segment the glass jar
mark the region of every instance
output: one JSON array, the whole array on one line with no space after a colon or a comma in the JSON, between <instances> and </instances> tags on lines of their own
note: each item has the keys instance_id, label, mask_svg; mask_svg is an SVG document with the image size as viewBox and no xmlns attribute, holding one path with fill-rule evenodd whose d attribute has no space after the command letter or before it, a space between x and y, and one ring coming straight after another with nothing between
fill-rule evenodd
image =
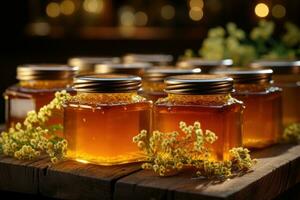
<instances>
[{"instance_id":1,"label":"glass jar","mask_svg":"<svg viewBox=\"0 0 300 200\"><path fill-rule=\"evenodd\" d=\"M95 65L98 64L112 63L116 64L121 62L120 58L118 57L73 57L68 60L68 64L69 66L78 67L79 74L93 73L95 70Z\"/></svg>"},{"instance_id":2,"label":"glass jar","mask_svg":"<svg viewBox=\"0 0 300 200\"><path fill-rule=\"evenodd\" d=\"M95 65L95 73L102 74L108 74L112 73L117 74L125 74L134 75L142 77L146 69L152 67L152 64L148 63L139 63L121 64L116 64L109 63L105 64L99 64Z\"/></svg>"},{"instance_id":3,"label":"glass jar","mask_svg":"<svg viewBox=\"0 0 300 200\"><path fill-rule=\"evenodd\" d=\"M177 67L182 68L201 68L203 74L204 73L211 73L216 70L219 69L224 69L228 67L232 66L233 62L231 59L217 60L207 60L200 58L190 58L177 62Z\"/></svg>"},{"instance_id":4,"label":"glass jar","mask_svg":"<svg viewBox=\"0 0 300 200\"><path fill-rule=\"evenodd\" d=\"M22 65L17 67L17 78L20 82L8 88L4 93L6 110L6 123L7 127L14 126L18 122L23 122L26 116L28 111L34 110L37 111L43 106L49 103L54 97L55 92L66 89L66 90L70 91L69 87L72 83L76 70L76 68L66 66L62 65L50 64L41 64L37 65L31 64L26 65ZM53 118L52 123L62 123L61 117L56 117L58 118Z\"/></svg>"},{"instance_id":5,"label":"glass jar","mask_svg":"<svg viewBox=\"0 0 300 200\"><path fill-rule=\"evenodd\" d=\"M271 68L274 73L273 75L274 85L282 88L282 95L283 117L283 123L285 127L293 123L300 123L300 108L299 104L300 100L300 61L259 61L252 63L252 68Z\"/></svg>"},{"instance_id":6,"label":"glass jar","mask_svg":"<svg viewBox=\"0 0 300 200\"><path fill-rule=\"evenodd\" d=\"M201 72L201 68L189 69L183 69L172 67L158 67L156 68L151 68L146 70L144 75L143 78L143 89L141 93L141 96L143 96L148 99L153 101L154 103L157 99L168 96L167 95L167 94L164 90L165 88L164 79L170 76L178 75L191 74L197 74Z\"/></svg>"},{"instance_id":7,"label":"glass jar","mask_svg":"<svg viewBox=\"0 0 300 200\"><path fill-rule=\"evenodd\" d=\"M174 59L172 55L164 54L128 54L123 57L124 64L125 63L132 63L141 62L145 62L153 64L153 66L164 66L171 65Z\"/></svg>"},{"instance_id":8,"label":"glass jar","mask_svg":"<svg viewBox=\"0 0 300 200\"><path fill-rule=\"evenodd\" d=\"M207 129L213 131L218 137L217 141L211 145L213 159L221 160L230 158L228 152L231 148L241 146L242 142L241 134L242 128L242 119L243 103L231 97L230 93L232 92L233 86L233 80L230 78L214 75L181 75L167 78L165 81L166 87L165 91L168 93L168 97L159 100L154 104L153 119L153 130L158 130L163 132L180 131L178 122L183 121L188 124L192 124L196 121L200 121L202 129L206 130Z\"/></svg>"},{"instance_id":9,"label":"glass jar","mask_svg":"<svg viewBox=\"0 0 300 200\"><path fill-rule=\"evenodd\" d=\"M235 90L232 96L245 103L243 130L243 135L242 139L244 147L251 148L262 148L276 143L281 136L282 130L282 109L281 105L282 97L282 90L279 88L272 85L272 75L273 71L270 69L260 69L234 68L222 71L217 71L216 73L232 77L234 80L234 86Z\"/></svg>"},{"instance_id":10,"label":"glass jar","mask_svg":"<svg viewBox=\"0 0 300 200\"><path fill-rule=\"evenodd\" d=\"M142 130L150 131L151 108L152 104L144 98L136 94L141 85L141 77L126 75L99 74L95 75L80 76L75 78L73 88L77 91L77 95L64 105L64 135L68 142L68 157L82 162L89 162L104 165L113 165L141 161L145 159L144 155L132 141L132 138Z\"/></svg>"}]
</instances>

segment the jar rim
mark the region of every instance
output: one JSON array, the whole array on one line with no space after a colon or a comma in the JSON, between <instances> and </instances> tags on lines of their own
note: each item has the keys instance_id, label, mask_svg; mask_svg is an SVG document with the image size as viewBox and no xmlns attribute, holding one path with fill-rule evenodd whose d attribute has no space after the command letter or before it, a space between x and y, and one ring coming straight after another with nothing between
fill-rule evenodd
<instances>
[{"instance_id":1,"label":"jar rim","mask_svg":"<svg viewBox=\"0 0 300 200\"><path fill-rule=\"evenodd\" d=\"M228 76L233 78L234 83L246 84L263 83L270 82L272 79L273 70L271 69L257 69L249 68L233 67L235 68L231 68L222 70L217 70L213 73L216 74L218 74Z\"/></svg>"},{"instance_id":2,"label":"jar rim","mask_svg":"<svg viewBox=\"0 0 300 200\"><path fill-rule=\"evenodd\" d=\"M123 61L124 59L125 63L140 62L158 63L169 63L173 62L174 59L172 55L170 54L142 54L130 53L123 56Z\"/></svg>"},{"instance_id":3,"label":"jar rim","mask_svg":"<svg viewBox=\"0 0 300 200\"><path fill-rule=\"evenodd\" d=\"M76 67L72 67L62 64L54 64L47 63L43 64L29 64L19 65L17 68L17 76L16 78L21 81L40 80L56 80L71 79L76 75L78 68Z\"/></svg>"},{"instance_id":4,"label":"jar rim","mask_svg":"<svg viewBox=\"0 0 300 200\"><path fill-rule=\"evenodd\" d=\"M233 88L233 80L232 78L220 75L202 75L199 74L195 75L182 75L169 77L165 79L165 86L166 84L165 92L175 94L189 94L193 95L206 94L226 94L232 92Z\"/></svg>"},{"instance_id":5,"label":"jar rim","mask_svg":"<svg viewBox=\"0 0 300 200\"><path fill-rule=\"evenodd\" d=\"M197 74L201 73L201 69L200 68L186 69L173 67L169 66L170 67L161 67L146 69L143 78L144 80L152 82L163 82L165 78L172 76L178 75Z\"/></svg>"},{"instance_id":6,"label":"jar rim","mask_svg":"<svg viewBox=\"0 0 300 200\"><path fill-rule=\"evenodd\" d=\"M95 73L101 73L105 74L109 73L122 74L130 74L139 76L142 75L147 68L151 68L153 65L150 63L145 63L141 62L139 63L124 63L116 64L112 63L100 64L95 65Z\"/></svg>"},{"instance_id":7,"label":"jar rim","mask_svg":"<svg viewBox=\"0 0 300 200\"><path fill-rule=\"evenodd\" d=\"M265 68L269 68L273 70L274 74L300 74L300 60L262 60L259 60L255 61L250 64L251 68L258 69Z\"/></svg>"},{"instance_id":8,"label":"jar rim","mask_svg":"<svg viewBox=\"0 0 300 200\"><path fill-rule=\"evenodd\" d=\"M89 75L82 75L75 77L74 81L73 86L72 86L74 90L79 92L96 93L124 93L136 91L140 89L141 87L141 78L137 76L121 74L93 74Z\"/></svg>"}]
</instances>

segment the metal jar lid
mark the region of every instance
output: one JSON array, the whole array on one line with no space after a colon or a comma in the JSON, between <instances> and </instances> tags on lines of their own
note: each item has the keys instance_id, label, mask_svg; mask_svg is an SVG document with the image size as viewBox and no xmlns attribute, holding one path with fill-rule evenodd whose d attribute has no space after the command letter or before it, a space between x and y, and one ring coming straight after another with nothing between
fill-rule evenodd
<instances>
[{"instance_id":1,"label":"metal jar lid","mask_svg":"<svg viewBox=\"0 0 300 200\"><path fill-rule=\"evenodd\" d=\"M182 75L178 76L169 77L165 80L166 88L165 90L167 93L176 94L202 95L211 94L211 95L216 94L226 94L232 92L233 88L233 79L228 77L226 77L219 75Z\"/></svg>"},{"instance_id":2,"label":"metal jar lid","mask_svg":"<svg viewBox=\"0 0 300 200\"><path fill-rule=\"evenodd\" d=\"M119 57L73 57L68 60L68 65L78 67L81 72L87 71L92 72L94 71L94 68L96 64L111 63L120 63L120 61L121 61Z\"/></svg>"},{"instance_id":3,"label":"metal jar lid","mask_svg":"<svg viewBox=\"0 0 300 200\"><path fill-rule=\"evenodd\" d=\"M300 74L300 60L293 60L287 61L289 60L283 61L285 60L277 61L271 61L265 60L262 60L258 61L252 62L250 66L255 69L268 68L273 70L274 74Z\"/></svg>"},{"instance_id":4,"label":"metal jar lid","mask_svg":"<svg viewBox=\"0 0 300 200\"><path fill-rule=\"evenodd\" d=\"M172 55L166 54L128 54L124 56L123 59L125 63L145 62L147 62L151 63L155 65L165 65L170 64L172 63L174 59Z\"/></svg>"},{"instance_id":5,"label":"metal jar lid","mask_svg":"<svg viewBox=\"0 0 300 200\"><path fill-rule=\"evenodd\" d=\"M201 69L200 68L188 69L184 69L172 67L158 67L156 68L151 68L146 70L144 75L143 78L144 80L152 82L163 82L165 78L172 76L179 75L195 74L199 74L201 71Z\"/></svg>"},{"instance_id":6,"label":"metal jar lid","mask_svg":"<svg viewBox=\"0 0 300 200\"><path fill-rule=\"evenodd\" d=\"M210 72L220 67L225 67L232 66L233 62L231 59L215 60L207 60L200 58L191 58L189 59L183 60L178 62L177 65L178 67L183 68L193 68L197 67L201 68L202 72L206 73L209 72Z\"/></svg>"},{"instance_id":7,"label":"metal jar lid","mask_svg":"<svg viewBox=\"0 0 300 200\"><path fill-rule=\"evenodd\" d=\"M247 84L267 83L271 81L272 79L273 70L269 69L261 69L241 68L230 68L228 69L222 70L218 70L214 72L216 74L228 76L233 78L234 82L234 83Z\"/></svg>"},{"instance_id":8,"label":"metal jar lid","mask_svg":"<svg viewBox=\"0 0 300 200\"><path fill-rule=\"evenodd\" d=\"M141 78L137 76L128 75L114 74L95 74L91 75L87 75L77 76L74 81L73 86L74 89L79 92L96 93L124 93L136 91L140 89L141 87Z\"/></svg>"},{"instance_id":9,"label":"metal jar lid","mask_svg":"<svg viewBox=\"0 0 300 200\"><path fill-rule=\"evenodd\" d=\"M21 81L40 80L56 80L71 79L76 75L77 69L78 68L59 64L24 64L26 65L21 65L17 67L17 76L16 78Z\"/></svg>"},{"instance_id":10,"label":"metal jar lid","mask_svg":"<svg viewBox=\"0 0 300 200\"><path fill-rule=\"evenodd\" d=\"M138 76L142 76L143 75L145 70L148 68L152 67L152 64L148 63L132 63L128 64L97 64L95 67L95 73L108 74L106 73L124 74L129 74Z\"/></svg>"}]
</instances>

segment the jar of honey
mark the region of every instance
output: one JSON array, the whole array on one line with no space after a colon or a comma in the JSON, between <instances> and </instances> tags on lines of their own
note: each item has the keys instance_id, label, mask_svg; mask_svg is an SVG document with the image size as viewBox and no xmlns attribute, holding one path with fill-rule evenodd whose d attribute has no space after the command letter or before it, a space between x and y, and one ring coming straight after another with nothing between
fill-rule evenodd
<instances>
[{"instance_id":1,"label":"jar of honey","mask_svg":"<svg viewBox=\"0 0 300 200\"><path fill-rule=\"evenodd\" d=\"M300 100L300 61L258 61L254 62L250 65L254 68L268 68L272 69L274 73L273 75L274 85L282 88L282 95L283 117L283 123L285 127L293 123L300 123L300 108L299 104Z\"/></svg>"},{"instance_id":2,"label":"jar of honey","mask_svg":"<svg viewBox=\"0 0 300 200\"><path fill-rule=\"evenodd\" d=\"M72 83L76 70L76 68L71 67L62 65L50 64L41 64L37 65L33 64L26 65L22 65L17 67L17 78L20 82L10 87L6 90L4 94L6 107L6 123L7 127L14 126L18 122L23 122L26 116L28 111L34 110L37 111L43 106L49 103L54 97L55 92L62 90L66 90L70 91L70 87L69 87ZM57 120L53 120L58 122Z\"/></svg>"},{"instance_id":3,"label":"jar of honey","mask_svg":"<svg viewBox=\"0 0 300 200\"><path fill-rule=\"evenodd\" d=\"M164 132L180 131L178 122L183 121L188 124L192 124L196 121L200 121L202 129L213 131L218 137L217 141L210 146L212 151L213 159L221 160L230 158L228 152L230 148L242 146L242 119L243 103L231 97L231 93L233 89L233 79L231 78L215 75L181 75L179 76L168 77L165 81L166 87L165 91L169 94L166 98L159 99L154 105L153 112L153 130L158 130Z\"/></svg>"},{"instance_id":4,"label":"jar of honey","mask_svg":"<svg viewBox=\"0 0 300 200\"><path fill-rule=\"evenodd\" d=\"M82 162L89 162L104 165L113 165L141 161L145 159L144 155L132 141L132 138L142 130L150 131L151 117L151 102L136 94L141 87L141 78L136 76L126 75L98 74L96 75L88 75L75 78L73 88L77 91L77 95L64 105L64 135L68 142L68 157Z\"/></svg>"},{"instance_id":5,"label":"jar of honey","mask_svg":"<svg viewBox=\"0 0 300 200\"><path fill-rule=\"evenodd\" d=\"M153 66L164 66L171 65L174 59L172 55L166 54L128 54L123 57L124 64L125 63L132 63L141 62L145 62L153 64Z\"/></svg>"},{"instance_id":6,"label":"jar of honey","mask_svg":"<svg viewBox=\"0 0 300 200\"><path fill-rule=\"evenodd\" d=\"M232 66L233 62L231 59L217 60L207 60L200 58L188 58L190 59L185 59L177 63L177 67L182 68L201 68L203 74L204 73L211 73L216 70L219 69L225 69L228 67Z\"/></svg>"},{"instance_id":7,"label":"jar of honey","mask_svg":"<svg viewBox=\"0 0 300 200\"><path fill-rule=\"evenodd\" d=\"M224 71L217 71L216 73L232 77L234 80L234 86L235 90L232 96L245 103L243 130L243 135L242 139L244 147L251 148L262 148L276 143L280 137L282 132L282 117L281 96L282 90L279 88L272 85L272 69L258 69L236 68L232 68Z\"/></svg>"},{"instance_id":8,"label":"jar of honey","mask_svg":"<svg viewBox=\"0 0 300 200\"><path fill-rule=\"evenodd\" d=\"M158 99L167 96L167 94L164 90L165 88L164 79L170 76L178 75L193 74L197 74L201 72L201 68L187 69L183 69L172 67L158 67L156 68L151 68L146 70L143 77L143 89L141 93L141 95L154 102Z\"/></svg>"},{"instance_id":9,"label":"jar of honey","mask_svg":"<svg viewBox=\"0 0 300 200\"><path fill-rule=\"evenodd\" d=\"M77 67L78 69L79 74L93 73L95 69L95 65L98 64L112 63L116 64L121 62L121 59L118 57L73 57L68 60L68 65L70 66Z\"/></svg>"},{"instance_id":10,"label":"jar of honey","mask_svg":"<svg viewBox=\"0 0 300 200\"><path fill-rule=\"evenodd\" d=\"M146 69L152 67L152 64L148 63L136 63L122 64L118 64L109 63L105 64L99 64L95 65L95 73L100 74L112 74L110 73L117 74L125 74L134 75L142 77Z\"/></svg>"}]
</instances>

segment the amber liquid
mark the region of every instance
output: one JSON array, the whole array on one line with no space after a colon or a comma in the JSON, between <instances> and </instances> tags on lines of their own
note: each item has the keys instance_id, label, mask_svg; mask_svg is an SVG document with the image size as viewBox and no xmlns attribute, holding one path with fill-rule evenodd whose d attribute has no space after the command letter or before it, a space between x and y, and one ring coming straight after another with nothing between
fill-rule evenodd
<instances>
[{"instance_id":1,"label":"amber liquid","mask_svg":"<svg viewBox=\"0 0 300 200\"><path fill-rule=\"evenodd\" d=\"M145 160L145 157L142 152L138 149L137 145L133 143L132 138L136 135L143 129L150 131L150 114L151 107L149 102L145 102L125 104L104 104L100 105L76 104L70 102L65 106L64 117L65 136L69 143L68 156L69 157L78 161L95 163L102 165L109 165L120 164Z\"/></svg>"},{"instance_id":2,"label":"amber liquid","mask_svg":"<svg viewBox=\"0 0 300 200\"><path fill-rule=\"evenodd\" d=\"M242 112L243 108L241 104L237 103L218 105L214 105L214 102L210 105L203 105L183 104L177 105L173 103L168 102L162 103L157 102L154 106L153 126L153 130L158 130L163 132L180 131L179 126L179 122L182 121L186 122L188 124L192 124L196 121L199 121L203 130L207 129L213 131L218 137L217 141L210 146L212 153L214 159L220 160L229 159L228 151L232 148L241 146L242 139L241 138Z\"/></svg>"},{"instance_id":3,"label":"amber liquid","mask_svg":"<svg viewBox=\"0 0 300 200\"><path fill-rule=\"evenodd\" d=\"M234 93L234 97L244 102L246 107L244 111L243 137L243 146L249 148L262 148L270 145L275 144L281 135L282 131L282 126L281 119L282 121L281 100L281 92L277 90L272 92L271 91L265 92L249 92L245 93L239 92Z\"/></svg>"}]
</instances>

